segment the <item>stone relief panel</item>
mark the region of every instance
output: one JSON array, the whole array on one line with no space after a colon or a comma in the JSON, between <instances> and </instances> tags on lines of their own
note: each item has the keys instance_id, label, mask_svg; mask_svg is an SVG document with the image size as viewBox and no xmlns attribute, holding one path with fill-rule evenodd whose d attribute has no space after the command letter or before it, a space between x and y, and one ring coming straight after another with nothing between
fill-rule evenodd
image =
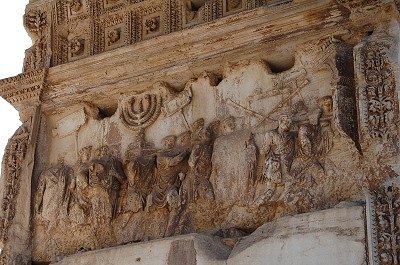
<instances>
[{"instance_id":1,"label":"stone relief panel","mask_svg":"<svg viewBox=\"0 0 400 265\"><path fill-rule=\"evenodd\" d=\"M45 113L46 136L39 141L44 166L35 175L33 255L35 261L46 262L55 260L57 256L110 246L194 232L211 230L217 227L251 230L266 222L283 215L306 212L331 207L341 201L357 199L362 193L363 173L358 168L360 154L352 137L342 131L343 126L336 117L354 111L349 104L341 104L340 78L333 78L331 66L341 74L343 65L335 63L346 49L339 49L337 42L323 41L325 48L307 54L307 47L300 47L293 68L275 74L264 61L245 61L226 67L222 73L206 73L178 88L161 81L141 92L121 94L116 111L108 115L102 115L103 107L87 103ZM319 65L308 63L320 60ZM55 236L49 239L48 232Z\"/></svg>"}]
</instances>

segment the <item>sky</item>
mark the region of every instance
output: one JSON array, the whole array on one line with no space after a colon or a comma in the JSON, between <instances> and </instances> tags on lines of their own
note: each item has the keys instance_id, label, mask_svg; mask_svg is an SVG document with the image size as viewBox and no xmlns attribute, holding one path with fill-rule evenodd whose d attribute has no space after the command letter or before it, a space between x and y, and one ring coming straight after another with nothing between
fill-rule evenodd
<instances>
[{"instance_id":1,"label":"sky","mask_svg":"<svg viewBox=\"0 0 400 265\"><path fill-rule=\"evenodd\" d=\"M31 41L26 32L23 26L23 16L25 8L29 1L30 0L13 0L11 1L0 1L0 30L1 34L0 49L0 79L6 78L20 74L22 71L23 61L25 50L31 46ZM4 99L0 98L0 157L3 157L3 152L8 140L13 134L20 124L18 112L8 103Z\"/></svg>"}]
</instances>

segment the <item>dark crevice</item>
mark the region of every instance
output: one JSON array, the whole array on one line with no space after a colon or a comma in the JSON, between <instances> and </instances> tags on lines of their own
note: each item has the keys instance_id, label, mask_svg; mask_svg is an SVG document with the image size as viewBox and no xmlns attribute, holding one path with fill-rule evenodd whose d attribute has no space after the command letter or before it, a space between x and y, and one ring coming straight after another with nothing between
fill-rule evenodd
<instances>
[{"instance_id":1,"label":"dark crevice","mask_svg":"<svg viewBox=\"0 0 400 265\"><path fill-rule=\"evenodd\" d=\"M281 73L290 69L294 66L295 62L295 58L294 55L289 57L288 57L278 61L277 60L273 61L271 60L267 60L267 62L272 72L273 73L278 74L276 73Z\"/></svg>"}]
</instances>

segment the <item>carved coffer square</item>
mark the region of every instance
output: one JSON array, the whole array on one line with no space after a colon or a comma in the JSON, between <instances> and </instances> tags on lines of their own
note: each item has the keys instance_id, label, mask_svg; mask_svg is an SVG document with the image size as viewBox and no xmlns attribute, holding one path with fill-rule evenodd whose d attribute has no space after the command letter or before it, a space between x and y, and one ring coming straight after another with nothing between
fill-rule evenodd
<instances>
[{"instance_id":1,"label":"carved coffer square","mask_svg":"<svg viewBox=\"0 0 400 265\"><path fill-rule=\"evenodd\" d=\"M109 15L107 14L102 16L96 26L98 34L97 33L96 40L95 53L99 53L105 51L111 50L128 44L128 33L127 33L129 22L128 24L129 19L127 13L114 13Z\"/></svg>"},{"instance_id":2,"label":"carved coffer square","mask_svg":"<svg viewBox=\"0 0 400 265\"><path fill-rule=\"evenodd\" d=\"M245 0L223 0L223 14L224 16L245 10Z\"/></svg>"},{"instance_id":3,"label":"carved coffer square","mask_svg":"<svg viewBox=\"0 0 400 265\"><path fill-rule=\"evenodd\" d=\"M90 8L89 4L89 0L61 0L56 3L57 23L61 24L75 20L84 18L88 16Z\"/></svg>"},{"instance_id":4,"label":"carved coffer square","mask_svg":"<svg viewBox=\"0 0 400 265\"><path fill-rule=\"evenodd\" d=\"M161 11L157 13L151 14L143 17L142 20L142 39L146 39L154 37L162 34L162 19L163 15Z\"/></svg>"},{"instance_id":5,"label":"carved coffer square","mask_svg":"<svg viewBox=\"0 0 400 265\"><path fill-rule=\"evenodd\" d=\"M167 13L170 11L165 8L165 1L155 1L151 2L143 2L138 4L132 11L131 16L131 20L132 42L135 42L143 40L152 38L167 33L165 26L169 23L167 20Z\"/></svg>"},{"instance_id":6,"label":"carved coffer square","mask_svg":"<svg viewBox=\"0 0 400 265\"><path fill-rule=\"evenodd\" d=\"M83 58L90 55L91 47L92 46L91 37L92 28L91 25L91 18L86 18L88 19L83 19L78 22L66 23L54 27L53 32L53 49L53 53L52 64L56 65L72 61Z\"/></svg>"}]
</instances>

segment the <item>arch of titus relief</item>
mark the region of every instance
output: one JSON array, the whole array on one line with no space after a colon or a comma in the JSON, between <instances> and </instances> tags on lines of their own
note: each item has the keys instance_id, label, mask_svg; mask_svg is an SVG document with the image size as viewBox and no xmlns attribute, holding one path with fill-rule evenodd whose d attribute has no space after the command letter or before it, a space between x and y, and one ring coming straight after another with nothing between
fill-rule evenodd
<instances>
[{"instance_id":1,"label":"arch of titus relief","mask_svg":"<svg viewBox=\"0 0 400 265\"><path fill-rule=\"evenodd\" d=\"M23 73L0 81L0 95L18 110L23 124L9 140L2 163L0 186L0 265L44 264L157 265L379 265L400 264L400 145L399 141L400 47L400 2L387 0L30 0L23 18L24 25L34 44L26 51Z\"/></svg>"}]
</instances>

